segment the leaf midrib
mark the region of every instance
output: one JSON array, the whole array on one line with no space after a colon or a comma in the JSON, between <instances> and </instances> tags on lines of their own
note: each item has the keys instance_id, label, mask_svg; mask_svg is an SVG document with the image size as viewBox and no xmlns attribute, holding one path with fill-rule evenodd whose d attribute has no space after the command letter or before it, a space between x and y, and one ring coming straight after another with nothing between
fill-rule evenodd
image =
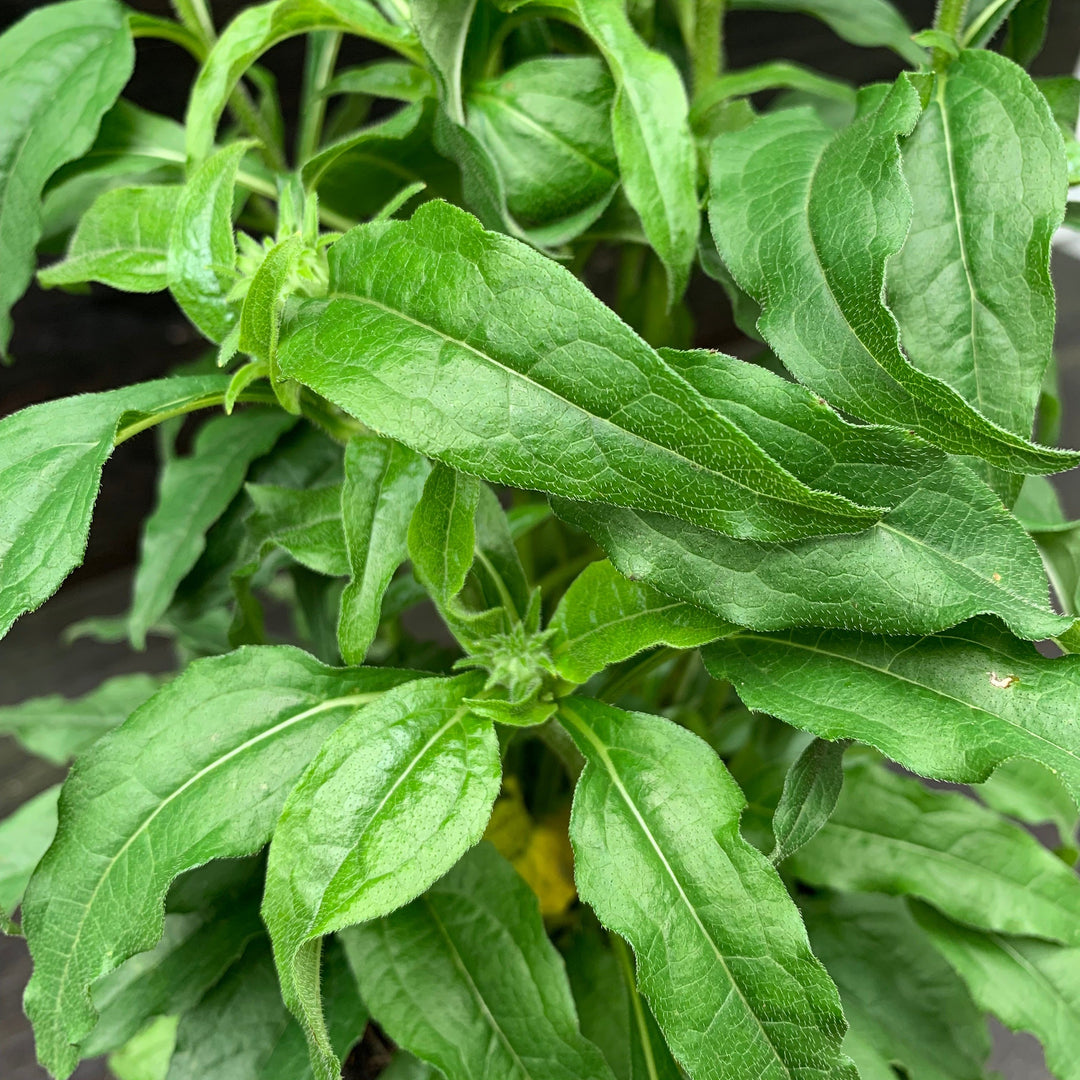
<instances>
[{"instance_id":1,"label":"leaf midrib","mask_svg":"<svg viewBox=\"0 0 1080 1080\"><path fill-rule=\"evenodd\" d=\"M808 508L804 502L797 502L791 497L757 490L715 467L694 461L680 452L620 426L610 419L591 412L541 383L470 344L452 336L440 329L373 298L337 289L329 294L329 299L342 299L368 305L407 322L471 353L482 362L504 371L508 375L532 386L584 416L592 422L598 422L625 436L633 439L687 464L694 470L705 472L747 492L755 498L794 507L800 517L809 509L816 514L850 518L857 523L860 518L859 510L873 512L882 508L863 507L835 493L810 488L769 455L734 425L711 409L703 397L701 402L713 415L709 418L721 428L730 428L727 435L745 438L777 472L787 480L803 488L809 494L838 504L835 509L813 506ZM673 378L686 382L675 371L668 369ZM685 384L692 395L697 393L690 384ZM688 507L692 511L700 508Z\"/></svg>"},{"instance_id":2,"label":"leaf midrib","mask_svg":"<svg viewBox=\"0 0 1080 1080\"><path fill-rule=\"evenodd\" d=\"M591 743L604 764L610 778L640 827L675 886L681 899L727 975L731 986L742 1002L747 1014L753 1018L763 1038L786 1076L794 1080L790 1069L766 1031L760 1018L750 1005L727 963L726 957L704 924L686 893L678 877L648 825L622 782L621 777L607 752L607 748L594 733L589 725L578 716L571 708L564 704L563 714L569 716L577 727Z\"/></svg>"}]
</instances>

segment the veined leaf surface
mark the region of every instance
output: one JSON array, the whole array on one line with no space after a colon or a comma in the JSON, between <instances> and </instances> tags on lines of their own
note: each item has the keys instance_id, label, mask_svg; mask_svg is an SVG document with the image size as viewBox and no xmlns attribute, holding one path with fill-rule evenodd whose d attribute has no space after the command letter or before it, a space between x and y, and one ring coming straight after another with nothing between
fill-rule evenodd
<instances>
[{"instance_id":1,"label":"veined leaf surface","mask_svg":"<svg viewBox=\"0 0 1080 1080\"><path fill-rule=\"evenodd\" d=\"M916 780L906 779L873 764L849 768L836 810L817 836L787 863L793 874L810 884L842 890L908 895L926 900L946 914L969 925L1002 932L1037 936L1073 945L1080 944L1080 881L1072 869L1024 830L960 794L928 790Z\"/></svg>"},{"instance_id":2,"label":"veined leaf surface","mask_svg":"<svg viewBox=\"0 0 1080 1080\"><path fill-rule=\"evenodd\" d=\"M637 980L677 1060L697 1080L784 1080L849 1076L855 1071L839 1048L845 1024L836 989L811 953L799 915L770 862L740 836L738 822L746 801L721 761L703 740L662 717L621 711L595 700L575 697L562 702L560 716L588 761L576 789L570 827L579 895L594 908L601 922L627 939L637 955Z\"/></svg>"},{"instance_id":3,"label":"veined leaf surface","mask_svg":"<svg viewBox=\"0 0 1080 1080\"><path fill-rule=\"evenodd\" d=\"M34 251L41 232L40 198L43 186L59 166L83 154L94 140L102 117L114 103L132 71L134 51L123 8L110 0L78 0L37 8L0 36L0 263L4 268L0 284L0 356L6 357L11 331L10 308L29 284L34 268Z\"/></svg>"},{"instance_id":4,"label":"veined leaf surface","mask_svg":"<svg viewBox=\"0 0 1080 1080\"><path fill-rule=\"evenodd\" d=\"M1025 72L1003 56L981 49L964 51L937 78L932 98L903 147L903 171L913 202L912 224L902 250L888 263L888 300L897 317L907 355L916 367L947 382L984 416L1019 436L1030 437L1044 373L1052 355L1055 309L1049 266L1051 236L1063 220L1066 173L1062 140L1045 98Z\"/></svg>"},{"instance_id":5,"label":"veined leaf surface","mask_svg":"<svg viewBox=\"0 0 1080 1080\"><path fill-rule=\"evenodd\" d=\"M600 499L673 513L737 535L778 539L814 533L848 531L873 521L879 514L835 495L811 491L715 412L652 350L568 272L520 242L482 229L474 218L446 204L430 201L406 221L379 221L355 228L331 248L329 298L303 302L281 341L281 372L307 384L373 428L458 469L499 482L585 499Z\"/></svg>"},{"instance_id":6,"label":"veined leaf surface","mask_svg":"<svg viewBox=\"0 0 1080 1080\"><path fill-rule=\"evenodd\" d=\"M266 842L289 788L328 734L362 703L416 675L391 669L330 669L290 647L249 648L194 663L75 763L60 799L61 832L33 877L23 904L24 924L35 966L24 1004L34 1024L39 1059L55 1076L67 1076L79 1060L74 1045L85 1039L96 1019L89 986L133 954L151 948L161 935L163 898L170 882L180 873L212 859L250 854ZM197 810L200 829L188 828Z\"/></svg>"},{"instance_id":7,"label":"veined leaf surface","mask_svg":"<svg viewBox=\"0 0 1080 1080\"><path fill-rule=\"evenodd\" d=\"M263 915L272 939L285 1002L301 1021L312 1042L312 1062L317 1076L335 1080L341 1064L326 1036L318 1006L320 937L333 931L382 916L409 902L447 871L484 832L501 779L498 743L492 723L473 714L464 699L480 691L484 677L473 673L450 679L423 679L405 685L351 716L326 742L285 803L270 850Z\"/></svg>"},{"instance_id":8,"label":"veined leaf surface","mask_svg":"<svg viewBox=\"0 0 1080 1080\"><path fill-rule=\"evenodd\" d=\"M118 424L125 414L167 411L225 390L227 376L187 376L157 381L92 395L83 395L35 405L0 420L0 484L6 492L15 493L0 504L0 635L5 634L16 618L45 601L82 559L102 467L112 450Z\"/></svg>"},{"instance_id":9,"label":"veined leaf surface","mask_svg":"<svg viewBox=\"0 0 1080 1080\"><path fill-rule=\"evenodd\" d=\"M446 876L410 905L378 920L345 931L341 936L364 998L376 1019L399 1045L439 1068L451 1080L614 1080L600 1050L581 1035L564 965L544 931L535 894L493 847L484 842L463 858Z\"/></svg>"},{"instance_id":10,"label":"veined leaf surface","mask_svg":"<svg viewBox=\"0 0 1080 1080\"><path fill-rule=\"evenodd\" d=\"M758 328L796 378L837 407L865 420L901 426L952 453L979 456L1000 468L1027 473L1052 472L1075 466L1080 458L1074 453L1036 446L979 413L947 383L914 367L901 352L897 322L882 300L886 261L902 247L911 220L911 200L901 172L897 137L910 133L920 114L919 96L907 76L902 76L876 108L836 134L809 110L785 110L760 118L742 131L722 134L713 141L710 219L718 249L739 284L763 305Z\"/></svg>"},{"instance_id":11,"label":"veined leaf surface","mask_svg":"<svg viewBox=\"0 0 1080 1080\"><path fill-rule=\"evenodd\" d=\"M871 636L837 631L797 631L770 636L739 630L705 649L706 663L714 677L731 680L748 707L770 713L799 728L829 739L852 738L871 746L923 776L963 783L979 783L1009 758L1031 758L1057 774L1080 803L1080 722L1076 713L1080 685L1080 656L1044 657L1030 644L1020 642L988 620L978 620L939 634L920 638Z\"/></svg>"}]
</instances>

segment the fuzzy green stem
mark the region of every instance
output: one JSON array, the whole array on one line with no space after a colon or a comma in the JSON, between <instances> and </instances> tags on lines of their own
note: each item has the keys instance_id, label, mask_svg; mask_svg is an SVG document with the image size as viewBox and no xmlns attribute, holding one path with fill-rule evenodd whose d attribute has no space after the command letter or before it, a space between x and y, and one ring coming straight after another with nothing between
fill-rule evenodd
<instances>
[{"instance_id":1,"label":"fuzzy green stem","mask_svg":"<svg viewBox=\"0 0 1080 1080\"><path fill-rule=\"evenodd\" d=\"M301 165L315 153L320 141L326 109L326 98L322 92L333 73L342 39L341 33L336 31L323 31L308 35L300 113L300 125L296 144L297 164Z\"/></svg>"},{"instance_id":2,"label":"fuzzy green stem","mask_svg":"<svg viewBox=\"0 0 1080 1080\"><path fill-rule=\"evenodd\" d=\"M939 0L933 27L959 41L967 6L969 0ZM934 70L939 72L944 70L948 63L950 58L948 53L942 49L934 48L932 58L932 65Z\"/></svg>"},{"instance_id":3,"label":"fuzzy green stem","mask_svg":"<svg viewBox=\"0 0 1080 1080\"><path fill-rule=\"evenodd\" d=\"M215 41L216 34L209 11L204 0L172 0L172 7L180 22L195 35L208 47Z\"/></svg>"},{"instance_id":4,"label":"fuzzy green stem","mask_svg":"<svg viewBox=\"0 0 1080 1080\"><path fill-rule=\"evenodd\" d=\"M724 63L723 48L723 22L727 0L695 0L694 40L687 43L691 56L691 67L694 98L699 98L712 84L722 71Z\"/></svg>"}]
</instances>

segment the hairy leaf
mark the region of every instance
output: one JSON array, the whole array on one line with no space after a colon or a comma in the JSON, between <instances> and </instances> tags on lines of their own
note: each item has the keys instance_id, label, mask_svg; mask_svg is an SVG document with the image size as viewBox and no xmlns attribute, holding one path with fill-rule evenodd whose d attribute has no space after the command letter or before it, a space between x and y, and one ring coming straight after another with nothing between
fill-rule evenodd
<instances>
[{"instance_id":1,"label":"hairy leaf","mask_svg":"<svg viewBox=\"0 0 1080 1080\"><path fill-rule=\"evenodd\" d=\"M442 608L461 591L473 562L476 542L476 514L481 487L477 479L437 464L426 480L421 497L412 515L407 534L408 550L415 576Z\"/></svg>"},{"instance_id":2,"label":"hairy leaf","mask_svg":"<svg viewBox=\"0 0 1080 1080\"><path fill-rule=\"evenodd\" d=\"M881 299L886 261L902 247L911 218L911 202L901 171L897 137L911 131L919 115L919 94L904 75L875 108L836 134L807 109L784 110L761 118L742 131L719 135L712 146L710 218L717 247L739 285L763 305L759 330L796 377L835 406L863 419L902 426L952 453L977 455L1002 468L1028 473L1051 472L1077 464L1077 454L1037 447L977 412L947 383L914 367L901 352L896 321Z\"/></svg>"},{"instance_id":3,"label":"hairy leaf","mask_svg":"<svg viewBox=\"0 0 1080 1080\"><path fill-rule=\"evenodd\" d=\"M233 416L215 416L200 429L189 454L166 461L159 475L157 506L145 523L129 621L130 638L137 649L145 646L146 634L166 611L180 582L194 566L205 548L205 532L222 515L241 488L251 463L270 450L279 437L295 423L294 418L276 409L250 409Z\"/></svg>"},{"instance_id":4,"label":"hairy leaf","mask_svg":"<svg viewBox=\"0 0 1080 1080\"><path fill-rule=\"evenodd\" d=\"M337 637L343 660L349 664L362 663L378 629L383 597L395 571L407 557L406 541L411 517L430 468L425 460L396 442L365 436L352 439L345 452L345 480L342 492L342 515L344 535L350 566L350 581L342 595Z\"/></svg>"},{"instance_id":5,"label":"hairy leaf","mask_svg":"<svg viewBox=\"0 0 1080 1080\"><path fill-rule=\"evenodd\" d=\"M70 571L81 562L103 464L111 452L119 423L125 414L168 411L222 391L228 379L220 376L187 376L146 383L104 393L67 398L36 405L0 420L0 485L13 496L0 503L0 636L7 632L14 620L50 597Z\"/></svg>"},{"instance_id":6,"label":"hairy leaf","mask_svg":"<svg viewBox=\"0 0 1080 1080\"><path fill-rule=\"evenodd\" d=\"M5 926L20 903L28 881L54 837L57 823L57 805L61 785L54 785L25 802L12 814L0 823L0 932L6 932Z\"/></svg>"},{"instance_id":7,"label":"hairy leaf","mask_svg":"<svg viewBox=\"0 0 1080 1080\"><path fill-rule=\"evenodd\" d=\"M329 733L363 702L414 676L390 669L330 670L292 647L265 647L195 662L74 764L60 801L61 833L35 873L24 900L24 924L35 966L24 1004L34 1024L39 1059L55 1075L67 1077L79 1058L73 1045L84 1039L96 1022L88 987L131 955L154 946L162 931L162 900L173 877L209 859L250 854L266 842L291 784ZM198 830L188 828L197 813Z\"/></svg>"},{"instance_id":8,"label":"hairy leaf","mask_svg":"<svg viewBox=\"0 0 1080 1080\"><path fill-rule=\"evenodd\" d=\"M166 915L163 939L149 952L133 957L94 986L93 1002L101 1017L80 1050L84 1057L95 1057L119 1048L135 1035L154 1017L179 1015L191 1009L219 981L261 929L255 896L231 897L230 902L199 913Z\"/></svg>"},{"instance_id":9,"label":"hairy leaf","mask_svg":"<svg viewBox=\"0 0 1080 1080\"><path fill-rule=\"evenodd\" d=\"M1009 1029L1033 1033L1043 1045L1048 1066L1060 1080L1076 1080L1080 1075L1080 949L1064 947L1032 939L978 931L950 922L931 908L916 904L913 911L921 927L929 934L935 946L963 978L979 1006L995 1014Z\"/></svg>"},{"instance_id":10,"label":"hairy leaf","mask_svg":"<svg viewBox=\"0 0 1080 1080\"><path fill-rule=\"evenodd\" d=\"M64 260L39 273L39 279L43 286L67 285L95 281L129 292L156 292L166 288L169 231L182 189L174 184L145 187L122 187L103 192L79 222Z\"/></svg>"},{"instance_id":11,"label":"hairy leaf","mask_svg":"<svg viewBox=\"0 0 1080 1080\"><path fill-rule=\"evenodd\" d=\"M545 934L535 895L494 848L485 843L473 850L421 898L391 915L344 932L341 936L364 998L378 1022L399 1045L437 1067L450 1080L613 1080L600 1050L580 1035L575 1009L562 961Z\"/></svg>"},{"instance_id":12,"label":"hairy leaf","mask_svg":"<svg viewBox=\"0 0 1080 1080\"><path fill-rule=\"evenodd\" d=\"M483 231L474 219L444 203L422 205L409 222L381 221L356 228L331 248L330 297L303 303L282 342L281 372L304 382L370 426L452 466L500 482L586 499L600 498L675 513L738 535L777 538L854 529L878 516L837 496L809 490L710 408L664 361L566 271L516 240Z\"/></svg>"},{"instance_id":13,"label":"hairy leaf","mask_svg":"<svg viewBox=\"0 0 1080 1080\"><path fill-rule=\"evenodd\" d=\"M553 661L562 677L575 683L584 683L596 673L637 653L661 644L677 648L694 648L732 631L734 627L687 603L672 600L648 585L625 578L606 560L590 565L577 577L563 596L549 624L554 633L549 644Z\"/></svg>"},{"instance_id":14,"label":"hairy leaf","mask_svg":"<svg viewBox=\"0 0 1080 1080\"><path fill-rule=\"evenodd\" d=\"M820 895L801 904L812 947L838 985L850 1030L844 1046L859 1065L858 1045L866 1045L890 1063L900 1065L908 1075L933 1080L982 1080L991 1045L985 1020L960 979L936 952L911 918L903 901L876 895Z\"/></svg>"},{"instance_id":15,"label":"hairy leaf","mask_svg":"<svg viewBox=\"0 0 1080 1080\"><path fill-rule=\"evenodd\" d=\"M272 938L284 999L310 1036L315 1075L334 1080L341 1064L327 1038L318 1005L320 938L331 931L380 917L409 902L447 871L482 834L501 781L498 743L491 722L474 716L465 701L482 687L482 678L471 674L445 680L429 679L409 683L355 714L328 739L285 803L270 851L263 916Z\"/></svg>"},{"instance_id":16,"label":"hairy leaf","mask_svg":"<svg viewBox=\"0 0 1080 1080\"><path fill-rule=\"evenodd\" d=\"M102 117L116 99L131 73L135 53L122 6L109 0L72 0L35 9L0 36L0 263L4 268L0 284L0 357L6 357L11 331L10 308L29 284L34 268L34 251L41 232L40 196L45 183L58 167L84 153L93 141Z\"/></svg>"},{"instance_id":17,"label":"hairy leaf","mask_svg":"<svg viewBox=\"0 0 1080 1080\"><path fill-rule=\"evenodd\" d=\"M56 694L26 700L15 705L0 707L0 734L11 735L28 752L59 765L65 764L123 721L160 687L161 678L148 674L136 673L108 678L100 686L79 698L69 699Z\"/></svg>"},{"instance_id":18,"label":"hairy leaf","mask_svg":"<svg viewBox=\"0 0 1080 1080\"><path fill-rule=\"evenodd\" d=\"M627 938L638 956L638 983L680 1064L698 1080L840 1076L850 1067L839 1048L845 1025L835 988L811 953L797 912L769 861L741 838L737 824L746 801L719 759L702 740L664 718L622 711L594 700L575 697L564 702L559 714L588 762L576 789L570 828L579 893L606 926Z\"/></svg>"},{"instance_id":19,"label":"hairy leaf","mask_svg":"<svg viewBox=\"0 0 1080 1080\"><path fill-rule=\"evenodd\" d=\"M169 234L167 266L168 286L174 298L194 325L212 342L220 343L239 321L238 305L228 297L235 282L236 247L232 225L235 179L241 160L252 144L239 141L219 150L194 170L181 192Z\"/></svg>"},{"instance_id":20,"label":"hairy leaf","mask_svg":"<svg viewBox=\"0 0 1080 1080\"><path fill-rule=\"evenodd\" d=\"M800 631L768 636L739 630L706 649L705 660L713 676L731 680L746 704L827 739L850 738L872 746L921 775L957 782L981 782L1010 757L1030 758L1052 769L1080 801L1080 736L1075 707L1080 679L1080 657L1045 658L1031 645L1019 642L988 620L978 620L928 638L880 637L843 632Z\"/></svg>"},{"instance_id":21,"label":"hairy leaf","mask_svg":"<svg viewBox=\"0 0 1080 1080\"><path fill-rule=\"evenodd\" d=\"M231 1080L312 1080L305 1035L282 1002L275 975L271 949L264 938L251 943L241 960L196 1007L184 1015L177 1033L176 1051L166 1080L207 1080L210 1076ZM337 1054L343 1058L364 1033L368 1012L359 997L353 977L340 947L333 945L327 951L322 992L330 1038Z\"/></svg>"},{"instance_id":22,"label":"hairy leaf","mask_svg":"<svg viewBox=\"0 0 1080 1080\"><path fill-rule=\"evenodd\" d=\"M781 795L773 816L774 847L770 855L773 864L778 865L810 840L825 824L835 808L843 783L843 756L848 740L832 742L818 738L812 741L791 765L785 778Z\"/></svg>"},{"instance_id":23,"label":"hairy leaf","mask_svg":"<svg viewBox=\"0 0 1080 1080\"><path fill-rule=\"evenodd\" d=\"M1045 99L1029 77L1005 57L983 50L965 50L937 78L932 98L903 147L903 172L913 200L912 224L903 248L889 263L887 279L889 302L897 317L906 354L917 368L946 382L983 415L1017 436L1030 437L1044 373L1052 355L1055 307L1049 269L1050 239L1062 220L1066 181L1061 139Z\"/></svg>"},{"instance_id":24,"label":"hairy leaf","mask_svg":"<svg viewBox=\"0 0 1080 1080\"><path fill-rule=\"evenodd\" d=\"M407 30L388 21L375 5L364 0L273 0L241 11L223 32L210 52L194 84L185 119L188 159L197 164L211 153L218 121L239 78L261 54L287 38L315 30L335 30L359 35L394 48L407 48L415 40Z\"/></svg>"},{"instance_id":25,"label":"hairy leaf","mask_svg":"<svg viewBox=\"0 0 1080 1080\"><path fill-rule=\"evenodd\" d=\"M929 901L950 917L985 929L1044 937L1075 945L1080 941L1080 882L1073 871L1025 831L962 795L935 791L876 766L861 765L848 770L836 811L815 838L792 857L787 866L795 875L810 884L845 890L908 895Z\"/></svg>"}]
</instances>

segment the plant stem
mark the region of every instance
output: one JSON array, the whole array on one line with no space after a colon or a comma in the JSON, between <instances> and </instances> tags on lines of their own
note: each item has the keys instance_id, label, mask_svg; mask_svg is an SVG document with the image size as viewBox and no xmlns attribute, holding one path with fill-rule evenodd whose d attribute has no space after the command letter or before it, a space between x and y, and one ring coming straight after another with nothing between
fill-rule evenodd
<instances>
[{"instance_id":1,"label":"plant stem","mask_svg":"<svg viewBox=\"0 0 1080 1080\"><path fill-rule=\"evenodd\" d=\"M333 73L342 38L341 32L336 31L315 32L308 36L300 111L300 123L296 147L297 164L302 164L314 154L319 144L326 110L326 99L322 92Z\"/></svg>"},{"instance_id":2,"label":"plant stem","mask_svg":"<svg viewBox=\"0 0 1080 1080\"><path fill-rule=\"evenodd\" d=\"M947 34L959 41L961 31L967 6L969 0L939 0L934 22L934 28ZM950 57L945 50L934 48L932 56L932 66L934 71L941 72L948 64Z\"/></svg>"},{"instance_id":3,"label":"plant stem","mask_svg":"<svg viewBox=\"0 0 1080 1080\"><path fill-rule=\"evenodd\" d=\"M695 0L694 41L687 43L691 54L692 79L694 98L699 98L711 85L723 69L723 22L727 0Z\"/></svg>"},{"instance_id":4,"label":"plant stem","mask_svg":"<svg viewBox=\"0 0 1080 1080\"><path fill-rule=\"evenodd\" d=\"M287 164L281 149L277 146L273 130L262 115L244 87L238 84L231 94L229 100L229 109L239 124L261 143L262 152L269 166L276 171L285 171ZM172 0L172 7L182 25L201 42L208 54L218 38L205 0Z\"/></svg>"}]
</instances>

